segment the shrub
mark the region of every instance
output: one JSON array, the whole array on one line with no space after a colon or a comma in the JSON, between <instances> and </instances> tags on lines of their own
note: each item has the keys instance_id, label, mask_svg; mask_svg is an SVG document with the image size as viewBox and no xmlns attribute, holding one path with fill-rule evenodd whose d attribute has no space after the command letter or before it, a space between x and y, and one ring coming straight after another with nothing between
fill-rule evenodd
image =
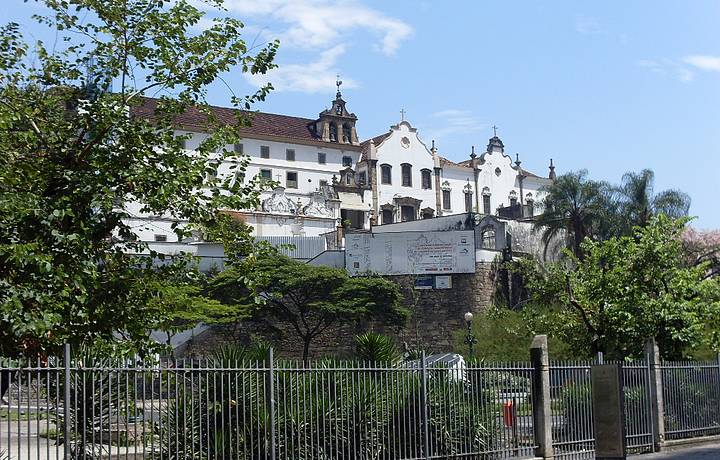
<instances>
[{"instance_id":1,"label":"shrub","mask_svg":"<svg viewBox=\"0 0 720 460\"><path fill-rule=\"evenodd\" d=\"M355 347L355 355L359 360L368 362L392 364L400 360L401 356L397 347L391 338L384 335L371 332L368 332L355 337L356 346Z\"/></svg>"}]
</instances>

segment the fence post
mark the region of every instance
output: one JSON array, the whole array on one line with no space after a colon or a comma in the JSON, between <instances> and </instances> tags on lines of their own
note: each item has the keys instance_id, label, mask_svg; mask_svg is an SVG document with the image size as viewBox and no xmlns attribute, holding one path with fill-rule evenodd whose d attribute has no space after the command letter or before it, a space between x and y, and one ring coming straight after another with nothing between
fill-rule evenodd
<instances>
[{"instance_id":1,"label":"fence post","mask_svg":"<svg viewBox=\"0 0 720 460\"><path fill-rule=\"evenodd\" d=\"M266 408L268 412L269 436L269 460L276 460L276 444L275 421L275 405L274 382L274 363L273 348L269 347L267 355L266 392Z\"/></svg>"},{"instance_id":2,"label":"fence post","mask_svg":"<svg viewBox=\"0 0 720 460\"><path fill-rule=\"evenodd\" d=\"M552 442L552 420L550 390L549 356L546 335L538 335L533 338L530 350L530 357L533 368L532 388L533 408L533 425L536 448L534 456L551 460L554 456Z\"/></svg>"},{"instance_id":3,"label":"fence post","mask_svg":"<svg viewBox=\"0 0 720 460\"><path fill-rule=\"evenodd\" d=\"M659 349L654 337L647 340L645 348L648 364L650 377L649 386L649 392L654 451L660 451L665 437L663 388L661 363Z\"/></svg>"},{"instance_id":4,"label":"fence post","mask_svg":"<svg viewBox=\"0 0 720 460\"><path fill-rule=\"evenodd\" d=\"M429 440L428 405L427 371L425 350L421 351L421 373L422 383L421 392L422 398L421 417L423 441L423 458L427 459L430 458Z\"/></svg>"},{"instance_id":5,"label":"fence post","mask_svg":"<svg viewBox=\"0 0 720 460\"><path fill-rule=\"evenodd\" d=\"M63 409L63 424L64 434L63 438L64 456L66 460L71 458L71 447L70 443L71 427L70 425L71 421L70 411L71 399L71 391L70 387L71 381L71 374L70 370L71 364L71 349L69 343L64 343L64 374L63 378L64 382Z\"/></svg>"}]
</instances>

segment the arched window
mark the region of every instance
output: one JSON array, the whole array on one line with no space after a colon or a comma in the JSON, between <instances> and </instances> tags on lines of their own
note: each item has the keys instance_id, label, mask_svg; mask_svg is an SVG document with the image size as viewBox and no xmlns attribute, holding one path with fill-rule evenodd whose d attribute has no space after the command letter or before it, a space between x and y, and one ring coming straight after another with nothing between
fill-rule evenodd
<instances>
[{"instance_id":1,"label":"arched window","mask_svg":"<svg viewBox=\"0 0 720 460\"><path fill-rule=\"evenodd\" d=\"M329 131L330 141L333 142L337 142L338 140L338 133L337 126L335 123L331 122L329 127Z\"/></svg>"},{"instance_id":2,"label":"arched window","mask_svg":"<svg viewBox=\"0 0 720 460\"><path fill-rule=\"evenodd\" d=\"M392 183L391 174L391 166L386 164L382 164L384 165L381 165L381 183L384 184L390 184Z\"/></svg>"},{"instance_id":3,"label":"arched window","mask_svg":"<svg viewBox=\"0 0 720 460\"><path fill-rule=\"evenodd\" d=\"M412 166L406 163L401 165L402 185L403 186L411 187L412 185Z\"/></svg>"},{"instance_id":4,"label":"arched window","mask_svg":"<svg viewBox=\"0 0 720 460\"><path fill-rule=\"evenodd\" d=\"M484 249L496 249L496 238L495 229L491 226L487 226L482 229L481 235L481 247Z\"/></svg>"},{"instance_id":5,"label":"arched window","mask_svg":"<svg viewBox=\"0 0 720 460\"><path fill-rule=\"evenodd\" d=\"M351 143L351 127L347 124L343 124L342 128L343 134L343 143Z\"/></svg>"},{"instance_id":6,"label":"arched window","mask_svg":"<svg viewBox=\"0 0 720 460\"><path fill-rule=\"evenodd\" d=\"M422 169L421 172L421 185L423 189L430 189L432 188L431 183L432 185L431 171L428 169Z\"/></svg>"}]
</instances>

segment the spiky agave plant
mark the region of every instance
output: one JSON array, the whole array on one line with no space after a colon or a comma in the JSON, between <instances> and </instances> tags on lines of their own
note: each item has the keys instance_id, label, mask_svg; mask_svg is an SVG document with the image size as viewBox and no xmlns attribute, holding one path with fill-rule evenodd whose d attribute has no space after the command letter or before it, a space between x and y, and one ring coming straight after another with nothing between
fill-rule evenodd
<instances>
[{"instance_id":1,"label":"spiky agave plant","mask_svg":"<svg viewBox=\"0 0 720 460\"><path fill-rule=\"evenodd\" d=\"M386 363L393 364L397 362L401 359L401 355L392 338L384 335L372 332L366 332L355 337L356 346L355 353L358 360L376 363Z\"/></svg>"},{"instance_id":2,"label":"spiky agave plant","mask_svg":"<svg viewBox=\"0 0 720 460\"><path fill-rule=\"evenodd\" d=\"M252 358L263 352L260 347L255 349L236 346L227 346L218 350L208 359L174 372L172 384L176 396L162 411L161 422L156 425L156 436L159 440L159 449L153 451L153 458L178 459L232 458L239 459L264 459L266 454L267 413L265 371L263 362Z\"/></svg>"}]
</instances>

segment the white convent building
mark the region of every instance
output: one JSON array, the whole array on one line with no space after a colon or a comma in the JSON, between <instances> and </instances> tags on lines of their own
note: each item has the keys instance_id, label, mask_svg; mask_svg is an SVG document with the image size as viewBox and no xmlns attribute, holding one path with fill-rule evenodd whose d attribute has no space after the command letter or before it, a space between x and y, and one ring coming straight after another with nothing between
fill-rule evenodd
<instances>
[{"instance_id":1,"label":"white convent building","mask_svg":"<svg viewBox=\"0 0 720 460\"><path fill-rule=\"evenodd\" d=\"M243 129L243 143L228 147L249 157L249 165L240 180L258 175L279 184L273 189L263 192L258 209L227 210L239 219L252 226L257 237L319 237L335 233L339 227L361 230L372 226L470 212L517 220L527 220L540 211L542 189L556 177L551 159L547 178L523 170L520 161L505 154L503 142L495 135L490 139L485 151L476 156L474 149L467 160L455 163L440 155L433 142L427 145L408 121L404 120L390 127L389 131L361 142L357 130L358 117L347 109L338 86L338 91L330 109L324 110L314 119L258 112L251 115L251 126ZM179 243L171 229L173 219L166 216L135 215L131 222L141 240L158 242ZM179 133L191 133L192 137L185 145L190 152L203 140L202 118L191 110L177 118ZM231 119L232 109L215 107L219 119ZM228 161L217 170L219 175L235 174ZM146 109L150 111L155 101L149 98Z\"/></svg>"}]
</instances>

